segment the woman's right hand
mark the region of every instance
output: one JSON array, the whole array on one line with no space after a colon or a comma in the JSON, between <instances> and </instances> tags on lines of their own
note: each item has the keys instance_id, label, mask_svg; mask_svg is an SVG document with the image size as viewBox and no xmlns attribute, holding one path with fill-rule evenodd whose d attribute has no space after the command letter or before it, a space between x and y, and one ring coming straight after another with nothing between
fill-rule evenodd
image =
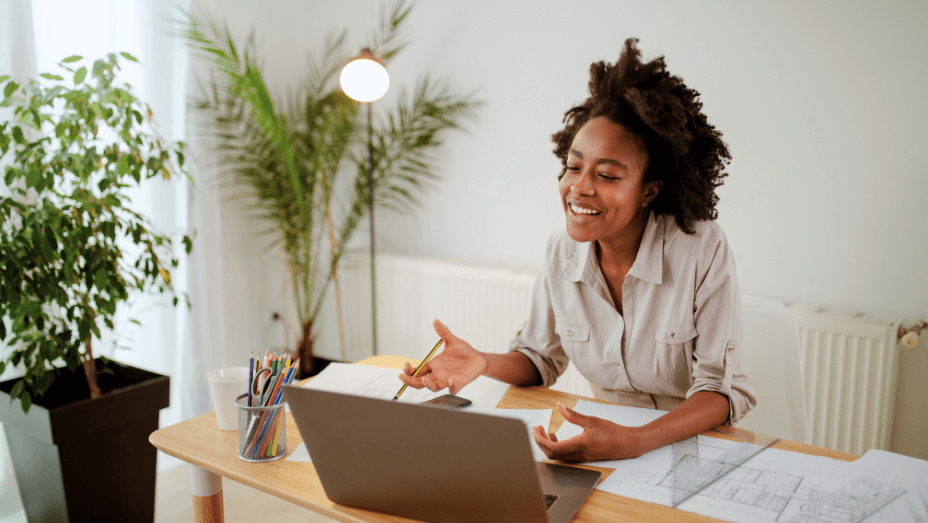
<instances>
[{"instance_id":1,"label":"woman's right hand","mask_svg":"<svg viewBox=\"0 0 928 523\"><path fill-rule=\"evenodd\" d=\"M434 392L447 388L450 394L455 394L485 372L489 366L485 355L478 351L465 341L455 337L446 326L436 319L432 324L436 332L444 342L444 350L429 361L415 378L411 376L415 371L415 367L407 362L399 377L406 385L418 389L425 387Z\"/></svg>"}]
</instances>

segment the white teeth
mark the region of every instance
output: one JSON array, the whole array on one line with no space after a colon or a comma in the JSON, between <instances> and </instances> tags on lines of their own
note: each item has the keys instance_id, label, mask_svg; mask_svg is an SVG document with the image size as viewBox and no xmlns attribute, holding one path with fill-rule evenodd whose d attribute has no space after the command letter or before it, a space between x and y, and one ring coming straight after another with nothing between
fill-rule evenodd
<instances>
[{"instance_id":1,"label":"white teeth","mask_svg":"<svg viewBox=\"0 0 928 523\"><path fill-rule=\"evenodd\" d=\"M601 212L585 208L579 207L574 204L570 204L570 208L572 212L579 214L597 215Z\"/></svg>"}]
</instances>

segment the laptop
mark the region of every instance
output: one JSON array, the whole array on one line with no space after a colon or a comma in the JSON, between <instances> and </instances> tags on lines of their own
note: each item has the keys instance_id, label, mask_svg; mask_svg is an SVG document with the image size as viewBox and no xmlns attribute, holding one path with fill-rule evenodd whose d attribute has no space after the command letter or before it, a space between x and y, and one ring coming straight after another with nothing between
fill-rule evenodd
<instances>
[{"instance_id":1,"label":"laptop","mask_svg":"<svg viewBox=\"0 0 928 523\"><path fill-rule=\"evenodd\" d=\"M453 410L284 385L284 394L328 498L343 505L430 522L535 522L568 523L600 480L601 472L564 465L534 462L528 431L522 420L459 410Z\"/></svg>"}]
</instances>

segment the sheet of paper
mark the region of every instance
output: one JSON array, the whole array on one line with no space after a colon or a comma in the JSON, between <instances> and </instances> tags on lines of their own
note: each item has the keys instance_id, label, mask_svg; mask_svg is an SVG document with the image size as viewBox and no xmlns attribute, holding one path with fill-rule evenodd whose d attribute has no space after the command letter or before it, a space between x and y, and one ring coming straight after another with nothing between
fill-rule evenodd
<instances>
[{"instance_id":1,"label":"sheet of paper","mask_svg":"<svg viewBox=\"0 0 928 523\"><path fill-rule=\"evenodd\" d=\"M531 428L540 425L547 431L549 429L552 415L552 409L502 409L468 408L467 411L503 416L522 420L526 425L535 461L541 461L547 459L547 457L531 436Z\"/></svg>"},{"instance_id":2,"label":"sheet of paper","mask_svg":"<svg viewBox=\"0 0 928 523\"><path fill-rule=\"evenodd\" d=\"M768 448L682 504L679 509L734 522L785 522L832 523L836 521L857 521L864 517L868 523L888 523L896 521L916 521L928 523L928 515L924 515L928 490L928 463L875 450L854 463ZM635 459L592 463L616 469L597 489L654 503L670 505L672 497L670 471L672 448L668 446ZM573 409L579 413L603 418L625 426L641 426L663 415L661 411L592 403L580 400ZM700 435L697 439L699 462L709 465L738 443ZM582 428L565 422L556 434L560 440L581 434ZM899 493L904 488L907 493L871 515L875 506Z\"/></svg>"},{"instance_id":3,"label":"sheet of paper","mask_svg":"<svg viewBox=\"0 0 928 523\"><path fill-rule=\"evenodd\" d=\"M302 462L312 462L311 458L306 447L305 442L301 442L286 458L287 461Z\"/></svg>"},{"instance_id":4,"label":"sheet of paper","mask_svg":"<svg viewBox=\"0 0 928 523\"><path fill-rule=\"evenodd\" d=\"M863 456L852 463L852 467L858 467L867 471L866 475L888 474L900 477L899 486L905 489L906 493L887 508L866 521L914 522L928 523L928 461L913 458L885 451L871 449Z\"/></svg>"},{"instance_id":5,"label":"sheet of paper","mask_svg":"<svg viewBox=\"0 0 928 523\"><path fill-rule=\"evenodd\" d=\"M782 522L801 521L829 523L836 521L866 521L874 523L888 523L896 521L915 521L912 519L896 519L889 517L899 499L867 517L875 507L883 504L891 492L901 488L901 477L894 472L875 470L839 460L768 448L682 505L680 509L735 522Z\"/></svg>"},{"instance_id":6,"label":"sheet of paper","mask_svg":"<svg viewBox=\"0 0 928 523\"><path fill-rule=\"evenodd\" d=\"M403 384L398 377L400 370L354 364L348 364L335 362L326 367L323 371L307 383L304 387L313 389L339 392L389 400L395 396ZM509 385L481 375L457 394L471 400L474 407L494 409L508 389ZM439 392L432 392L427 389L413 389L408 386L398 401L406 403L420 403L448 393L447 389Z\"/></svg>"},{"instance_id":7,"label":"sheet of paper","mask_svg":"<svg viewBox=\"0 0 928 523\"><path fill-rule=\"evenodd\" d=\"M912 516L911 504L900 498L873 514L873 509L891 498L905 486L901 475L892 470L879 470L834 459L775 449L766 449L677 507L678 509L737 523L776 522L833 523L840 521L865 521L875 523L888 523L896 521L920 521ZM599 485L597 489L628 497L670 506L672 497L672 479L669 461L628 460ZM698 436L698 458L707 468L738 443L710 437ZM894 514L907 514L904 519Z\"/></svg>"}]
</instances>

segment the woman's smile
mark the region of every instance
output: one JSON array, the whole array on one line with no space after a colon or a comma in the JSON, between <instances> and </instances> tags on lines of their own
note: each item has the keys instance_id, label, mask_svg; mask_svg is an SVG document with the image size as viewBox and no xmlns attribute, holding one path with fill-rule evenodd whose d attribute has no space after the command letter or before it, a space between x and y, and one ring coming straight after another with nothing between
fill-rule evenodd
<instances>
[{"instance_id":1,"label":"woman's smile","mask_svg":"<svg viewBox=\"0 0 928 523\"><path fill-rule=\"evenodd\" d=\"M567 232L574 241L625 242L637 239L647 219L648 210L647 205L658 193L654 182L644 182L644 170L647 164L647 155L642 150L639 139L630 133L624 127L600 116L589 121L578 131L570 149L565 172L560 182L560 191L567 220Z\"/></svg>"},{"instance_id":2,"label":"woman's smile","mask_svg":"<svg viewBox=\"0 0 928 523\"><path fill-rule=\"evenodd\" d=\"M589 216L593 216L600 215L601 211L596 210L587 206L580 204L569 202L569 207L573 215Z\"/></svg>"}]
</instances>

